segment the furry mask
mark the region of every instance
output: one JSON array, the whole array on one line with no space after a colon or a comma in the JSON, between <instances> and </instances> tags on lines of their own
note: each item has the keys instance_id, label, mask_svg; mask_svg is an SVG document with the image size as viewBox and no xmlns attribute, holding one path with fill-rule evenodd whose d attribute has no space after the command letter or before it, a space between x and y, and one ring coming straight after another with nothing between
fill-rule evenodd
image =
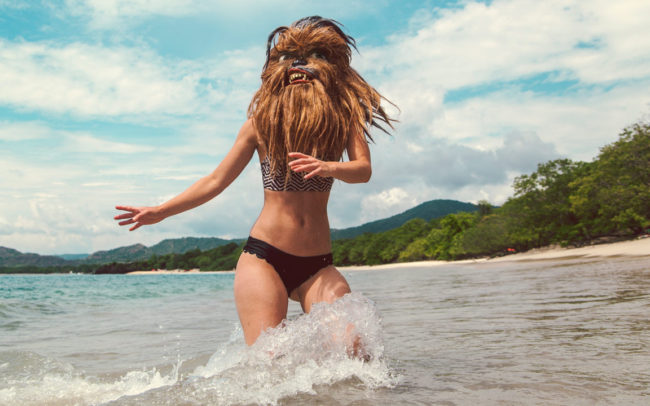
<instances>
[{"instance_id":1,"label":"furry mask","mask_svg":"<svg viewBox=\"0 0 650 406\"><path fill-rule=\"evenodd\" d=\"M392 128L391 120L380 105L382 96L373 88L350 66L351 48L356 49L355 40L342 31L338 22L317 16L299 19L289 27L283 26L276 29L270 34L267 44L267 57L262 74L262 85L255 94L249 107L249 114L266 147L273 169L286 166L289 152L301 152L321 159L337 161L341 159L350 136L360 136L372 141L369 127L373 125L386 132L377 121L383 122Z\"/></svg>"}]
</instances>

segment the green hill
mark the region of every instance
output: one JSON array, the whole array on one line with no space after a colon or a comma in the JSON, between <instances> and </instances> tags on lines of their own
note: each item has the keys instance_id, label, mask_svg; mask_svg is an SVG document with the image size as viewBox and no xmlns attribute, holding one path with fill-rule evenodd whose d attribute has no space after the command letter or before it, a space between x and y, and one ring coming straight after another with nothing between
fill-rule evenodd
<instances>
[{"instance_id":1,"label":"green hill","mask_svg":"<svg viewBox=\"0 0 650 406\"><path fill-rule=\"evenodd\" d=\"M94 264L102 264L114 262L123 262L140 261L148 259L153 255L182 254L197 249L204 251L219 247L232 242L238 242L242 240L227 240L214 237L203 238L189 237L174 239L166 239L150 247L147 247L141 244L137 244L105 251L99 251L94 253L83 260L79 263Z\"/></svg>"},{"instance_id":2,"label":"green hill","mask_svg":"<svg viewBox=\"0 0 650 406\"><path fill-rule=\"evenodd\" d=\"M55 256L43 256L32 253L22 253L14 249L4 247L0 247L0 267L29 266L52 266L63 265L67 262L62 258Z\"/></svg>"},{"instance_id":3,"label":"green hill","mask_svg":"<svg viewBox=\"0 0 650 406\"><path fill-rule=\"evenodd\" d=\"M212 249L234 242L240 242L244 239L237 239L229 240L213 237L198 238L196 237L183 237L185 238L171 239L166 239L150 247L153 254L162 255L173 253L180 254L197 249L204 251Z\"/></svg>"},{"instance_id":4,"label":"green hill","mask_svg":"<svg viewBox=\"0 0 650 406\"><path fill-rule=\"evenodd\" d=\"M217 238L204 238L186 237L177 239L166 239L150 247L141 244L137 244L103 251L99 251L89 255L76 254L72 256L68 255L67 258L60 256L46 256L30 253L22 253L14 249L4 247L0 247L0 267L34 266L39 267L45 267L69 265L73 266L85 264L104 264L114 262L127 262L147 260L154 255L180 254L197 249L204 251L216 248L234 242L238 243L243 240L228 240Z\"/></svg>"},{"instance_id":5,"label":"green hill","mask_svg":"<svg viewBox=\"0 0 650 406\"><path fill-rule=\"evenodd\" d=\"M452 214L460 212L473 212L477 210L478 206L468 203L452 200L444 200L440 199L426 202L404 212L388 218L366 223L360 226L337 230L332 230L332 240L351 238L367 233L376 233L391 230L401 226L410 220L420 218L426 221Z\"/></svg>"}]
</instances>

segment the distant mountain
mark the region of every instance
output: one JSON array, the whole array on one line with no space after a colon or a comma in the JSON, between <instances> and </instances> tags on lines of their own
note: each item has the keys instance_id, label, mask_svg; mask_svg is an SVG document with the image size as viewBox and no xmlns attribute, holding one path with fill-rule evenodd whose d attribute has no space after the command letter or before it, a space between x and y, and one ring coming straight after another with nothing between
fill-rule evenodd
<instances>
[{"instance_id":1,"label":"distant mountain","mask_svg":"<svg viewBox=\"0 0 650 406\"><path fill-rule=\"evenodd\" d=\"M171 239L166 239L155 245L150 247L154 254L159 255L163 255L171 253L185 253L185 252L197 249L204 251L208 250L234 242L240 243L244 239L233 239L227 240L214 237L199 238L193 237L183 237L185 238Z\"/></svg>"},{"instance_id":2,"label":"distant mountain","mask_svg":"<svg viewBox=\"0 0 650 406\"><path fill-rule=\"evenodd\" d=\"M81 261L80 263L102 264L114 262L128 262L148 259L154 255L164 255L172 253L180 254L197 249L203 251L215 248L229 243L234 241L238 242L242 240L227 240L213 237L207 238L186 237L177 239L166 239L150 247L139 244L127 246L105 251L99 251L94 253Z\"/></svg>"},{"instance_id":3,"label":"distant mountain","mask_svg":"<svg viewBox=\"0 0 650 406\"><path fill-rule=\"evenodd\" d=\"M152 255L151 249L142 244L136 244L134 245L126 246L104 251L98 251L90 255L79 263L101 264L115 262L126 262L147 259Z\"/></svg>"},{"instance_id":4,"label":"distant mountain","mask_svg":"<svg viewBox=\"0 0 650 406\"><path fill-rule=\"evenodd\" d=\"M404 212L388 218L366 223L360 226L337 230L332 230L332 239L352 238L367 233L374 233L386 231L399 227L408 221L415 218L420 218L429 221L435 218L443 217L449 214L461 212L472 212L477 210L478 206L468 203L452 200L433 200L421 204Z\"/></svg>"},{"instance_id":5,"label":"distant mountain","mask_svg":"<svg viewBox=\"0 0 650 406\"><path fill-rule=\"evenodd\" d=\"M57 255L57 256L69 261L74 260L80 260L88 257L90 255L88 254L60 254L62 255Z\"/></svg>"},{"instance_id":6,"label":"distant mountain","mask_svg":"<svg viewBox=\"0 0 650 406\"><path fill-rule=\"evenodd\" d=\"M66 260L57 256L43 256L32 253L22 253L14 249L4 247L0 247L0 266L6 267L23 266L53 266L66 264Z\"/></svg>"},{"instance_id":7,"label":"distant mountain","mask_svg":"<svg viewBox=\"0 0 650 406\"><path fill-rule=\"evenodd\" d=\"M153 255L164 255L172 253L181 254L192 250L199 249L203 251L215 248L233 242L240 243L242 239L228 240L217 238L204 238L186 237L184 238L164 240L151 247L147 247L141 244L137 244L94 253L90 255L80 254L73 254L61 256L45 256L29 253L22 253L14 249L4 247L0 247L0 267L29 266L38 266L42 267L66 265L91 264L104 264L114 262L128 262L148 259Z\"/></svg>"}]
</instances>

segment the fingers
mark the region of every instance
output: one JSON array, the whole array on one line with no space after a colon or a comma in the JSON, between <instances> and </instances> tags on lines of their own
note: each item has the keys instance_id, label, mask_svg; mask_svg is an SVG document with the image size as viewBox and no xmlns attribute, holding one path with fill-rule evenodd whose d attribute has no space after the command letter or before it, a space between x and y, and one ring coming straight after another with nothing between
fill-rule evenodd
<instances>
[{"instance_id":1,"label":"fingers","mask_svg":"<svg viewBox=\"0 0 650 406\"><path fill-rule=\"evenodd\" d=\"M301 153L293 152L289 153L289 157L297 158L289 162L290 169L296 172L310 172L315 170L321 165L321 161L311 156Z\"/></svg>"},{"instance_id":2,"label":"fingers","mask_svg":"<svg viewBox=\"0 0 650 406\"><path fill-rule=\"evenodd\" d=\"M312 164L310 165L304 165L297 167L292 167L291 169L295 172L308 172L304 177L304 179L309 179L320 174L323 170L324 169L317 164Z\"/></svg>"},{"instance_id":3,"label":"fingers","mask_svg":"<svg viewBox=\"0 0 650 406\"><path fill-rule=\"evenodd\" d=\"M118 210L128 211L127 212L114 216L114 220L123 220L117 223L119 224L117 225L124 226L132 224L135 224L135 226L131 227L130 232L140 227L141 225L136 218L140 213L140 209L130 206L121 206L119 205L114 207Z\"/></svg>"},{"instance_id":4,"label":"fingers","mask_svg":"<svg viewBox=\"0 0 650 406\"><path fill-rule=\"evenodd\" d=\"M142 226L142 223L135 219L136 218L132 218L127 220L119 222L118 224L121 226L129 225L131 224L135 224L134 226L129 229L129 231L133 231Z\"/></svg>"},{"instance_id":5,"label":"fingers","mask_svg":"<svg viewBox=\"0 0 650 406\"><path fill-rule=\"evenodd\" d=\"M123 213L114 217L115 220L119 220L124 219L131 218L135 216L139 210L137 208L129 206L115 206L116 209L119 210L127 211L127 213Z\"/></svg>"},{"instance_id":6,"label":"fingers","mask_svg":"<svg viewBox=\"0 0 650 406\"><path fill-rule=\"evenodd\" d=\"M123 220L117 223L121 226L125 226L133 224L129 231L133 231L139 228L145 224L152 224L161 220L154 221L150 221L150 218L144 218L144 222L141 221L142 217L150 217L148 213L149 208L145 207L141 207L123 206L117 205L119 206L115 206L116 209L126 211L126 213L119 214L114 217L115 220Z\"/></svg>"},{"instance_id":7,"label":"fingers","mask_svg":"<svg viewBox=\"0 0 650 406\"><path fill-rule=\"evenodd\" d=\"M321 168L317 168L306 175L305 174L304 179L309 179L313 177L318 175L321 171Z\"/></svg>"},{"instance_id":8,"label":"fingers","mask_svg":"<svg viewBox=\"0 0 650 406\"><path fill-rule=\"evenodd\" d=\"M288 155L289 157L294 158L314 158L309 155L298 152L289 152Z\"/></svg>"},{"instance_id":9,"label":"fingers","mask_svg":"<svg viewBox=\"0 0 650 406\"><path fill-rule=\"evenodd\" d=\"M295 172L310 172L318 169L319 168L318 164L306 164L304 165L294 166L290 166L291 170Z\"/></svg>"},{"instance_id":10,"label":"fingers","mask_svg":"<svg viewBox=\"0 0 650 406\"><path fill-rule=\"evenodd\" d=\"M118 205L114 207L118 210L129 211L131 212L136 211L137 211L137 208L130 206L124 206Z\"/></svg>"},{"instance_id":11,"label":"fingers","mask_svg":"<svg viewBox=\"0 0 650 406\"><path fill-rule=\"evenodd\" d=\"M308 157L304 158L300 158L290 161L289 164L290 167L294 167L298 165L312 164L316 164L320 162L320 161L312 157Z\"/></svg>"},{"instance_id":12,"label":"fingers","mask_svg":"<svg viewBox=\"0 0 650 406\"><path fill-rule=\"evenodd\" d=\"M294 166L298 165L302 165L310 163L317 162L314 158L306 159L308 158L300 158L302 159L297 159L289 162L289 165L293 167Z\"/></svg>"},{"instance_id":13,"label":"fingers","mask_svg":"<svg viewBox=\"0 0 650 406\"><path fill-rule=\"evenodd\" d=\"M128 218L132 218L134 215L134 213L125 213L123 214L117 215L113 218L116 220L119 220Z\"/></svg>"},{"instance_id":14,"label":"fingers","mask_svg":"<svg viewBox=\"0 0 650 406\"><path fill-rule=\"evenodd\" d=\"M289 162L289 166L292 170L297 172L310 171L319 165L321 161L309 155L297 152L291 152L288 154L290 158L296 158Z\"/></svg>"}]
</instances>

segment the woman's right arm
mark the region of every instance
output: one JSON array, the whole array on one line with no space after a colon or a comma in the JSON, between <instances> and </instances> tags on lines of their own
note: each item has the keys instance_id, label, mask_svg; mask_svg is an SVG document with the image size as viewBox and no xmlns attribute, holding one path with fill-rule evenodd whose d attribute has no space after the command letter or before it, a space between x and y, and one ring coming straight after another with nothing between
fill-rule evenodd
<instances>
[{"instance_id":1,"label":"woman's right arm","mask_svg":"<svg viewBox=\"0 0 650 406\"><path fill-rule=\"evenodd\" d=\"M115 220L124 220L119 222L120 226L135 224L130 228L130 232L144 225L155 224L170 216L183 212L198 206L210 200L218 195L236 179L250 161L257 147L257 140L256 131L251 120L247 120L242 127L233 146L216 169L210 174L200 179L179 195L158 206L148 207L116 206L116 209L127 212L114 217Z\"/></svg>"}]
</instances>

